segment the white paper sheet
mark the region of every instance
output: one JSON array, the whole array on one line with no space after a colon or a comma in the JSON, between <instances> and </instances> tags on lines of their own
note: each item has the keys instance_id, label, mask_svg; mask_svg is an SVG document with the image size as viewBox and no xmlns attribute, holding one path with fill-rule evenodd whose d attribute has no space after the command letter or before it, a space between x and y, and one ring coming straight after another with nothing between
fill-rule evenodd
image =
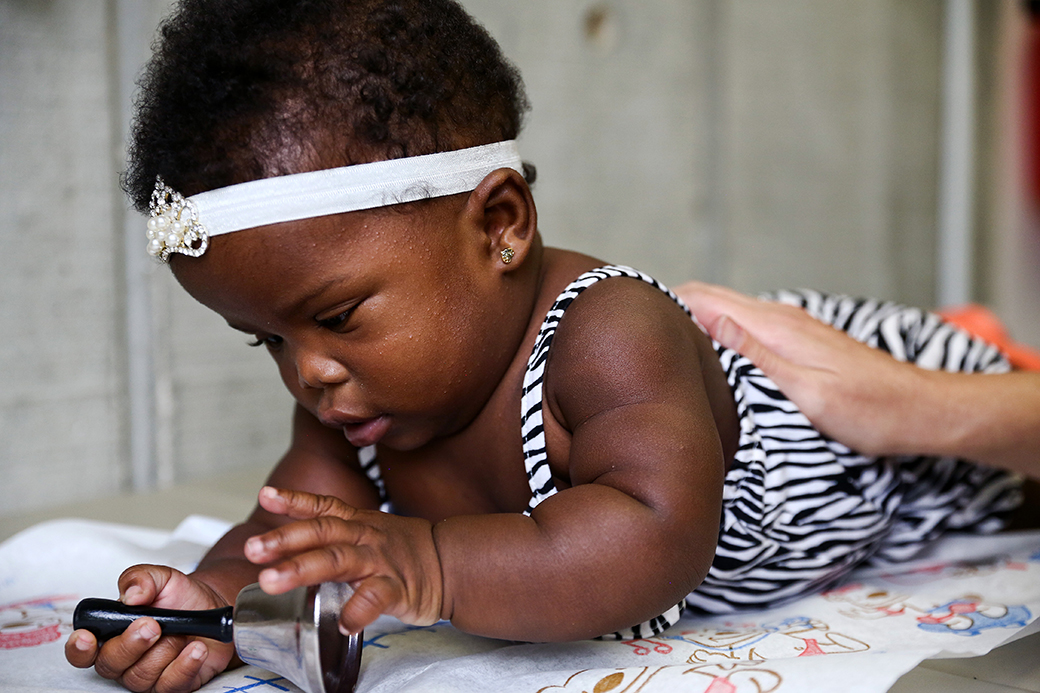
<instances>
[{"instance_id":1,"label":"white paper sheet","mask_svg":"<svg viewBox=\"0 0 1040 693\"><path fill-rule=\"evenodd\" d=\"M898 678L925 658L978 656L1030 629L1040 611L1040 531L984 537L951 537L939 542L926 558L889 571L861 571L837 589L773 610L720 618L686 617L661 637L631 642L584 642L560 644L515 644L463 634L445 623L418 629L385 617L366 631L359 693L419 692L615 692L768 693L844 690L867 693L887 691ZM0 544L0 684L4 691L111 691L120 689L89 671L75 670L64 662L63 645L71 630L71 613L79 599L88 596L115 597L117 576L126 566L141 562L165 563L189 570L227 525L207 518L189 518L173 533L74 520L44 523ZM278 676L251 667L225 673L207 685L205 691L266 693L298 690Z\"/></svg>"}]
</instances>

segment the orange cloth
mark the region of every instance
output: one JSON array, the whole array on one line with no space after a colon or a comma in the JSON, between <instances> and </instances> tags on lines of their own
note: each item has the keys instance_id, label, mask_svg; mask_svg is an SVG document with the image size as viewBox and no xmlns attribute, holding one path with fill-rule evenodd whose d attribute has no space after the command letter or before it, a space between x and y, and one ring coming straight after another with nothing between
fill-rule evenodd
<instances>
[{"instance_id":1,"label":"orange cloth","mask_svg":"<svg viewBox=\"0 0 1040 693\"><path fill-rule=\"evenodd\" d=\"M989 309L977 304L970 304L965 306L943 309L936 311L942 318L975 336L997 346L1008 358L1014 369L1021 370L1040 371L1040 350L1013 341L1002 323Z\"/></svg>"}]
</instances>

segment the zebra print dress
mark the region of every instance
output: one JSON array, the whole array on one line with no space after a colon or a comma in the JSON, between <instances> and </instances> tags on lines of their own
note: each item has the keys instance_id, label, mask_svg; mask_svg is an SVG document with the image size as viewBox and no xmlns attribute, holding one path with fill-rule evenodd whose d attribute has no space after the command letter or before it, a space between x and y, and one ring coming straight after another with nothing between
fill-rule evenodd
<instances>
[{"instance_id":1,"label":"zebra print dress","mask_svg":"<svg viewBox=\"0 0 1040 693\"><path fill-rule=\"evenodd\" d=\"M736 403L740 426L739 448L725 479L720 535L715 559L704 582L680 603L661 616L607 637L625 639L655 636L677 621L685 608L710 613L767 608L825 588L860 564L903 561L947 530L994 532L1003 526L1002 516L1019 505L1021 481L1015 476L960 460L917 457L868 458L817 432L802 413L745 357L714 343ZM1009 366L996 349L948 325L932 314L899 305L805 291L777 293L772 299L802 307L814 317L843 330L859 341L925 368L988 373L1007 371ZM587 287L607 278L626 277L646 282L666 293L689 314L679 298L650 276L624 266L605 266L582 275L563 291L545 318L529 361L522 394L522 433L526 468L532 493L527 513L556 492L546 457L542 412L542 385L552 339L567 308Z\"/></svg>"}]
</instances>

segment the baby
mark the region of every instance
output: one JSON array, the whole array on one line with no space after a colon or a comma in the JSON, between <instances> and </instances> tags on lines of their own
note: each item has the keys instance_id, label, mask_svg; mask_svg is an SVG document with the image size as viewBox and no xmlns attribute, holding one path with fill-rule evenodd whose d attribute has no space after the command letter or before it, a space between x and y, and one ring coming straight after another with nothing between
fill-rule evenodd
<instances>
[{"instance_id":1,"label":"baby","mask_svg":"<svg viewBox=\"0 0 1040 693\"><path fill-rule=\"evenodd\" d=\"M190 576L162 566L132 566L118 582L125 603L200 610L232 603L240 587L257 580L269 594L330 580L350 582L356 591L341 613L341 630L355 633L384 613L416 625L448 619L461 630L493 637L533 641L652 636L666 629L686 608L715 613L773 605L829 586L862 561L902 559L947 529L996 530L1017 501L1016 477L953 459L865 457L821 435L750 361L710 340L674 295L646 274L541 244L532 192L533 168L521 162L515 142L527 104L519 77L491 38L452 0L184 0L167 23L142 85L125 187L139 209L150 209L147 245L191 295L269 351L296 403L291 447L272 472L253 515L222 538ZM994 372L1005 367L998 353L916 310L806 292L781 296L872 345L931 368ZM138 690L174 691L196 689L232 662L231 645L162 635L147 617L104 645L78 630L65 646L69 661Z\"/></svg>"}]
</instances>

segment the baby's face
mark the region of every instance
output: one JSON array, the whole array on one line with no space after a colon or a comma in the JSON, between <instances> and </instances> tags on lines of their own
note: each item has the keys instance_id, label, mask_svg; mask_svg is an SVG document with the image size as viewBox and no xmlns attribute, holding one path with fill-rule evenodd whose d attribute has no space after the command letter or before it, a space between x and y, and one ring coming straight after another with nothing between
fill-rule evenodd
<instances>
[{"instance_id":1,"label":"baby's face","mask_svg":"<svg viewBox=\"0 0 1040 693\"><path fill-rule=\"evenodd\" d=\"M461 203L452 197L418 205L406 212L382 210L349 213L246 230L213 238L209 250L200 258L176 256L171 264L178 280L198 300L218 313L233 327L251 335L272 354L284 382L298 402L329 427L340 428L351 443L359 447L379 442L399 450L415 449L436 437L458 431L474 418L499 381L488 376L510 360L495 336L495 323L503 307L495 282L499 280L487 258L485 239L458 222Z\"/></svg>"}]
</instances>

